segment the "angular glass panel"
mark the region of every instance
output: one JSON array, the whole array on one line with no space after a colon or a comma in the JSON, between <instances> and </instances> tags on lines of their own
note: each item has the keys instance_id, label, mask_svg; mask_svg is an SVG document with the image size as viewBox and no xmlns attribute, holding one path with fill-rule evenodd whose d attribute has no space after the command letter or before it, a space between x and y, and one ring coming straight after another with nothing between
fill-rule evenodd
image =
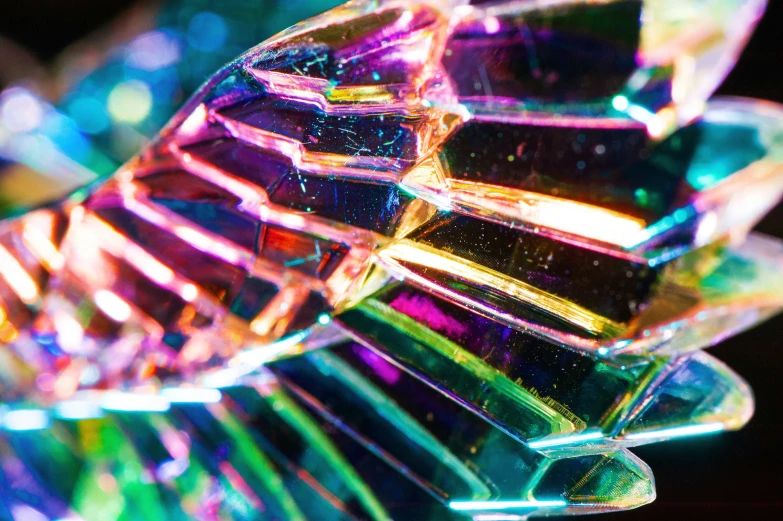
<instances>
[{"instance_id":1,"label":"angular glass panel","mask_svg":"<svg viewBox=\"0 0 783 521\"><path fill-rule=\"evenodd\" d=\"M73 513L86 521L113 519L198 519L208 513L232 520L255 520L260 513L282 520L405 519L413 513L425 520L456 520L483 513L499 512L514 515L599 512L638 506L655 498L649 469L626 451L552 460L530 450L468 413L481 438L475 440L490 452L472 450L457 438L437 451L460 450L479 465L469 469L450 456L448 462L459 467L481 494L473 495L459 487L446 487L458 500L427 487L396 460L369 444L344 424L334 424L321 405L298 389L264 374L254 386L229 388L222 391L203 389L170 389L162 394L162 402L104 402L118 411L97 414L80 402L63 403L58 418L35 424L43 410L22 409L6 412L0 434L1 477L17 484L26 483L26 495L12 490L2 496L4 504L20 513L32 508L46 520ZM374 422L382 422L402 442L415 447L415 440L427 439L426 428L387 401L390 416L369 414L360 424L371 432ZM483 468L506 475L505 480L529 480L524 490L508 483L514 501L497 500L497 491L488 487ZM334 397L341 413L362 412L352 407L352 374L346 374ZM503 464L494 442L521 456L522 469ZM438 422L452 418L449 404L438 410ZM285 368L286 375L302 370L304 379L310 372L301 366ZM406 434L413 434L413 441L404 442ZM362 393L355 405L369 396Z\"/></svg>"},{"instance_id":2,"label":"angular glass panel","mask_svg":"<svg viewBox=\"0 0 783 521\"><path fill-rule=\"evenodd\" d=\"M615 0L597 3L568 0L563 2L536 4L521 2L472 2L470 7L457 8L452 30L441 61L455 88L457 98L476 114L490 114L500 118L506 114L528 120L582 121L585 126L609 126L637 122L657 138L668 132L675 121L686 121L701 111L700 104L706 100L732 66L764 8L764 0L663 0Z\"/></svg>"},{"instance_id":3,"label":"angular glass panel","mask_svg":"<svg viewBox=\"0 0 783 521\"><path fill-rule=\"evenodd\" d=\"M673 422L664 429L675 431L683 427L707 425L716 430L735 428L749 419L753 409L753 398L743 380L729 370L705 355L648 358L630 357L620 366L576 353L405 285L400 285L386 290L338 317L348 333L394 366L406 371L456 400L512 435L539 450L567 452L575 445L583 452L631 442L647 442L668 437L669 432L659 438L654 435L625 438L618 435L622 429L645 411L652 401L664 401L672 407L661 420ZM675 401L665 398L670 394L687 398Z\"/></svg>"}]
</instances>

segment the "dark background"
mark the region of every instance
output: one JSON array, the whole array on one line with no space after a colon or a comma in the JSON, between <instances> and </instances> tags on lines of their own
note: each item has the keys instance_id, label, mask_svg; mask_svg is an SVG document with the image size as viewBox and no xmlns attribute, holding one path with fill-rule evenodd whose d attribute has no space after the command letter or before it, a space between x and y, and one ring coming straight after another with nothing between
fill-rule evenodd
<instances>
[{"instance_id":1,"label":"dark background","mask_svg":"<svg viewBox=\"0 0 783 521\"><path fill-rule=\"evenodd\" d=\"M783 386L783 317L778 317L757 328L712 349L712 353L746 378L754 389L757 401L756 415L748 426L740 432L700 437L637 448L633 451L651 466L657 479L658 499L654 504L635 511L610 515L607 519L617 521L754 519L783 519L783 409L778 402L783 396L779 386ZM0 10L0 35L20 43L43 60L51 58L66 46L120 13L133 2L126 0L3 0ZM720 90L719 94L762 98L783 103L783 0L768 0L770 4L766 14L740 61ZM783 204L758 225L760 231L783 238Z\"/></svg>"}]
</instances>

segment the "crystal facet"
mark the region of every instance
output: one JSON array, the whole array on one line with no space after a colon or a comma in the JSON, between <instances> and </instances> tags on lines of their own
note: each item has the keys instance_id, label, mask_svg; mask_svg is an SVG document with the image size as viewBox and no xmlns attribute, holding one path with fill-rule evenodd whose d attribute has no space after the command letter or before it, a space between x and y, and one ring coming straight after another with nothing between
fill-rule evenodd
<instances>
[{"instance_id":1,"label":"crystal facet","mask_svg":"<svg viewBox=\"0 0 783 521\"><path fill-rule=\"evenodd\" d=\"M744 380L701 349L766 319L783 307L783 244L749 231L783 193L783 108L757 101L706 99L730 66L764 7L756 0L556 2L370 0L350 3L281 33L220 70L183 108L152 145L103 184L52 206L0 223L0 339L3 343L0 469L7 482L27 483L28 495L0 489L7 508L34 509L46 520L75 514L96 519L199 519L507 519L628 509L654 500L653 476L627 447L742 427L753 413L753 395Z\"/></svg>"}]
</instances>

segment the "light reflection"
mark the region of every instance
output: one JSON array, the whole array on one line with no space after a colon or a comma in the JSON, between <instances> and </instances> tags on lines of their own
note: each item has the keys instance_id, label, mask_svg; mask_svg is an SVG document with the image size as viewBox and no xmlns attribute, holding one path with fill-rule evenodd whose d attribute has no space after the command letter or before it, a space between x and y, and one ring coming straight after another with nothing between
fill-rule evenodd
<instances>
[{"instance_id":1,"label":"light reflection","mask_svg":"<svg viewBox=\"0 0 783 521\"><path fill-rule=\"evenodd\" d=\"M519 516L511 514L480 514L473 517L473 521L523 521L528 518L524 516Z\"/></svg>"},{"instance_id":2,"label":"light reflection","mask_svg":"<svg viewBox=\"0 0 783 521\"><path fill-rule=\"evenodd\" d=\"M75 399L65 401L58 404L54 408L54 413L57 418L68 420L82 420L100 418L103 416L103 412L99 404L89 400L81 400Z\"/></svg>"},{"instance_id":3,"label":"light reflection","mask_svg":"<svg viewBox=\"0 0 783 521\"><path fill-rule=\"evenodd\" d=\"M304 341L312 332L308 329L292 335L271 344L261 346L249 349L240 353L232 359L232 363L255 368L275 359L282 355L301 351L300 343Z\"/></svg>"},{"instance_id":4,"label":"light reflection","mask_svg":"<svg viewBox=\"0 0 783 521\"><path fill-rule=\"evenodd\" d=\"M473 182L457 180L449 180L449 192L453 201L464 203L472 207L492 210L537 226L544 226L551 229L616 245L622 245L627 242L629 237L636 237L646 226L645 221L617 212L596 206L542 194Z\"/></svg>"},{"instance_id":5,"label":"light reflection","mask_svg":"<svg viewBox=\"0 0 783 521\"><path fill-rule=\"evenodd\" d=\"M39 296L39 291L35 282L23 267L9 251L0 244L0 275L23 302L29 305L35 304L38 300Z\"/></svg>"},{"instance_id":6,"label":"light reflection","mask_svg":"<svg viewBox=\"0 0 783 521\"><path fill-rule=\"evenodd\" d=\"M186 135L194 135L203 128L205 127L208 119L208 112L206 107L204 104L200 104L185 120L179 128L179 132ZM185 154L185 162L189 162L191 158L190 158L189 154Z\"/></svg>"},{"instance_id":7,"label":"light reflection","mask_svg":"<svg viewBox=\"0 0 783 521\"><path fill-rule=\"evenodd\" d=\"M627 434L624 439L631 440L669 439L686 437L720 432L725 430L725 424L718 422L701 425L695 425L637 433Z\"/></svg>"},{"instance_id":8,"label":"light reflection","mask_svg":"<svg viewBox=\"0 0 783 521\"><path fill-rule=\"evenodd\" d=\"M240 263L241 257L240 253L233 248L229 247L217 238L217 240L199 231L184 225L177 225L172 228L175 235L195 248L204 252L209 253L230 263L236 265Z\"/></svg>"},{"instance_id":9,"label":"light reflection","mask_svg":"<svg viewBox=\"0 0 783 521\"><path fill-rule=\"evenodd\" d=\"M49 415L46 411L39 409L21 409L8 411L2 416L0 423L5 430L10 431L32 431L46 429L50 423Z\"/></svg>"},{"instance_id":10,"label":"light reflection","mask_svg":"<svg viewBox=\"0 0 783 521\"><path fill-rule=\"evenodd\" d=\"M119 392L112 391L104 394L100 402L101 407L107 411L144 412L167 412L170 408L170 402L161 396Z\"/></svg>"},{"instance_id":11,"label":"light reflection","mask_svg":"<svg viewBox=\"0 0 783 521\"><path fill-rule=\"evenodd\" d=\"M64 256L59 252L51 241L46 237L44 233L34 226L29 225L25 225L23 231L23 240L26 246L35 254L45 267L51 271L58 271L62 269L64 265Z\"/></svg>"},{"instance_id":12,"label":"light reflection","mask_svg":"<svg viewBox=\"0 0 783 521\"><path fill-rule=\"evenodd\" d=\"M386 266L412 279L416 274L403 267L400 263L418 266L425 266L429 269L452 275L477 287L492 287L516 300L534 305L539 308L548 310L565 320L587 331L609 335L618 334L623 330L621 325L562 298L544 291L538 288L457 256L419 244L403 240L384 249L377 254ZM428 284L429 289L444 294L450 291L447 287L419 279ZM471 304L477 307L482 304L472 300Z\"/></svg>"},{"instance_id":13,"label":"light reflection","mask_svg":"<svg viewBox=\"0 0 783 521\"><path fill-rule=\"evenodd\" d=\"M199 293L197 286L191 283L185 283L182 287L181 296L184 300L188 302L192 302L198 297Z\"/></svg>"},{"instance_id":14,"label":"light reflection","mask_svg":"<svg viewBox=\"0 0 783 521\"><path fill-rule=\"evenodd\" d=\"M10 506L11 515L14 521L48 521L48 517L43 514L39 511L27 505L20 504Z\"/></svg>"},{"instance_id":15,"label":"light reflection","mask_svg":"<svg viewBox=\"0 0 783 521\"><path fill-rule=\"evenodd\" d=\"M171 403L200 403L204 404L211 403L217 403L221 401L222 395L220 391L216 389L185 387L173 387L162 389L160 394Z\"/></svg>"},{"instance_id":16,"label":"light reflection","mask_svg":"<svg viewBox=\"0 0 783 521\"><path fill-rule=\"evenodd\" d=\"M524 509L554 507L564 507L567 503L561 500L542 501L536 500L529 500L525 501L453 501L449 503L449 508L456 511L502 510L515 509Z\"/></svg>"},{"instance_id":17,"label":"light reflection","mask_svg":"<svg viewBox=\"0 0 783 521\"><path fill-rule=\"evenodd\" d=\"M697 213L693 205L690 205L683 208L678 209L671 215L665 217L654 223L635 236L626 237L622 244L623 248L628 249L632 249L648 241L654 237L659 236L694 217Z\"/></svg>"},{"instance_id":18,"label":"light reflection","mask_svg":"<svg viewBox=\"0 0 783 521\"><path fill-rule=\"evenodd\" d=\"M550 439L528 443L529 447L536 449L549 448L558 446L571 445L593 440L603 439L604 435L600 430L595 432L585 433L577 435L561 437L553 439Z\"/></svg>"},{"instance_id":19,"label":"light reflection","mask_svg":"<svg viewBox=\"0 0 783 521\"><path fill-rule=\"evenodd\" d=\"M156 473L157 479L163 482L168 482L182 475L189 467L189 461L186 459L174 459L163 463L157 468Z\"/></svg>"},{"instance_id":20,"label":"light reflection","mask_svg":"<svg viewBox=\"0 0 783 521\"><path fill-rule=\"evenodd\" d=\"M618 95L613 98L612 102L612 106L617 110L623 112L627 110L630 105L630 103L627 97L623 95Z\"/></svg>"},{"instance_id":21,"label":"light reflection","mask_svg":"<svg viewBox=\"0 0 783 521\"><path fill-rule=\"evenodd\" d=\"M131 317L132 311L130 305L114 293L108 290L98 290L94 296L95 304L109 317L118 322L125 322Z\"/></svg>"},{"instance_id":22,"label":"light reflection","mask_svg":"<svg viewBox=\"0 0 783 521\"><path fill-rule=\"evenodd\" d=\"M63 311L59 311L54 314L53 319L54 326L57 333L57 343L63 350L69 353L75 353L80 349L84 335L84 329L78 321L68 313Z\"/></svg>"}]
</instances>

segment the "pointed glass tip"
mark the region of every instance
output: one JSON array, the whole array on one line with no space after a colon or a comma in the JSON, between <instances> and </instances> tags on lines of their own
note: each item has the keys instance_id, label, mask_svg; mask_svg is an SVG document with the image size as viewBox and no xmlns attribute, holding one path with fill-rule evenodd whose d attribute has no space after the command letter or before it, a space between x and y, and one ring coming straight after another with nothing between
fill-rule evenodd
<instances>
[{"instance_id":1,"label":"pointed glass tip","mask_svg":"<svg viewBox=\"0 0 783 521\"><path fill-rule=\"evenodd\" d=\"M619 125L640 125L654 138L662 137L700 113L702 105L732 67L766 6L764 0L664 0L590 2L574 1L530 5L523 2L472 2L470 7L457 8L443 56L445 73L454 86L457 99L478 117L522 117L544 124ZM617 118L614 123L600 118Z\"/></svg>"}]
</instances>

